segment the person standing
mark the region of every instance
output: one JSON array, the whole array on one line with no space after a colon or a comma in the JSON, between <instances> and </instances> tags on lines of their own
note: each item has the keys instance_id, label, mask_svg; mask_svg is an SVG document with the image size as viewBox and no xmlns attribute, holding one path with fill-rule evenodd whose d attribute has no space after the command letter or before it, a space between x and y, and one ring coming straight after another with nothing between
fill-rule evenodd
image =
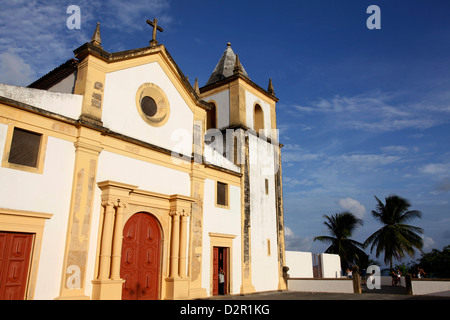
<instances>
[{"instance_id":1,"label":"person standing","mask_svg":"<svg viewBox=\"0 0 450 320\"><path fill-rule=\"evenodd\" d=\"M390 274L391 272L392 282L392 286L397 286L397 275L394 269L391 269L391 270Z\"/></svg>"},{"instance_id":2,"label":"person standing","mask_svg":"<svg viewBox=\"0 0 450 320\"><path fill-rule=\"evenodd\" d=\"M346 273L347 278L352 279L352 270L349 268L347 268Z\"/></svg>"},{"instance_id":3,"label":"person standing","mask_svg":"<svg viewBox=\"0 0 450 320\"><path fill-rule=\"evenodd\" d=\"M220 295L224 295L225 294L224 290L225 278L224 272L222 268L220 268L219 273L219 293Z\"/></svg>"},{"instance_id":4,"label":"person standing","mask_svg":"<svg viewBox=\"0 0 450 320\"><path fill-rule=\"evenodd\" d=\"M419 279L424 278L422 277L426 274L424 270L420 267L418 267L418 269L417 278Z\"/></svg>"}]
</instances>

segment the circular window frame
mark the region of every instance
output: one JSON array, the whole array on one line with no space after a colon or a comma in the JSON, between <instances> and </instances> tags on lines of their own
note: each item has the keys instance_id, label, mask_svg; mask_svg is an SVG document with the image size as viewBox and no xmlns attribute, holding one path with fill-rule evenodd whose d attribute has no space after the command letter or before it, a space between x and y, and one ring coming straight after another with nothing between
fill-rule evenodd
<instances>
[{"instance_id":1,"label":"circular window frame","mask_svg":"<svg viewBox=\"0 0 450 320\"><path fill-rule=\"evenodd\" d=\"M170 112L170 106L167 97L161 88L156 85L152 83L145 83L141 85L137 91L135 101L138 112L143 120L150 125L154 127L160 127L164 125L168 121ZM151 98L155 101L157 108L155 115L151 116L146 115L142 109L141 104L141 100L146 96Z\"/></svg>"}]
</instances>

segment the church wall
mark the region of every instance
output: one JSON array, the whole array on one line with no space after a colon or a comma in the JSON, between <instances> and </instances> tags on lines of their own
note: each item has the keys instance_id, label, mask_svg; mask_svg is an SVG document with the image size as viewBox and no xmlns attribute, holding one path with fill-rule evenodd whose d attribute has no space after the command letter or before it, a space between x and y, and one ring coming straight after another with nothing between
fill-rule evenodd
<instances>
[{"instance_id":1,"label":"church wall","mask_svg":"<svg viewBox=\"0 0 450 320\"><path fill-rule=\"evenodd\" d=\"M202 282L203 286L207 291L207 295L212 295L211 289L212 267L212 262L211 249L212 243L211 239L214 234L229 236L235 236L230 241L232 244L232 249L230 261L232 276L230 280L231 284L231 294L237 294L240 292L241 280L241 220L240 187L230 184L229 187L229 208L221 208L215 205L215 188L216 180L206 179L204 188L203 239L203 267Z\"/></svg>"},{"instance_id":2,"label":"church wall","mask_svg":"<svg viewBox=\"0 0 450 320\"><path fill-rule=\"evenodd\" d=\"M271 131L265 129L271 129L271 120L270 105L253 94L249 91L246 91L245 97L246 99L246 126L250 128L254 128L254 109L256 104L260 105L263 111L264 117L264 127L266 136L271 137Z\"/></svg>"},{"instance_id":3,"label":"church wall","mask_svg":"<svg viewBox=\"0 0 450 320\"><path fill-rule=\"evenodd\" d=\"M78 119L81 113L81 105L83 97L81 95L77 95L65 93L51 92L44 90L19 87L10 85L0 84L0 95L23 103L68 117L74 119Z\"/></svg>"},{"instance_id":4,"label":"church wall","mask_svg":"<svg viewBox=\"0 0 450 320\"><path fill-rule=\"evenodd\" d=\"M153 62L146 64L112 72L106 74L102 120L104 126L116 132L171 150L182 151L183 154L190 155L192 151L193 121L193 113L162 68L157 62ZM136 102L136 95L140 87L146 83L151 83L157 85L164 93L167 97L170 108L167 123L159 127L154 127L145 122L140 116Z\"/></svg>"},{"instance_id":5,"label":"church wall","mask_svg":"<svg viewBox=\"0 0 450 320\"><path fill-rule=\"evenodd\" d=\"M211 95L203 99L208 102L212 101L216 103L217 124L217 128L220 129L229 126L230 122L230 93L228 89Z\"/></svg>"},{"instance_id":6,"label":"church wall","mask_svg":"<svg viewBox=\"0 0 450 320\"><path fill-rule=\"evenodd\" d=\"M0 209L10 210L5 215L21 215L20 211L31 211L41 215L40 219L45 221L42 239L42 251L35 256L39 263L39 270L30 282L35 288L29 298L40 299L68 298L75 299L93 298L98 283L92 283L99 271L99 255L100 242L106 243L111 229L101 229L102 209L111 214L111 203L102 205L102 193L109 203L124 195L126 207L113 205L124 209L124 221L139 210L153 211L161 225L164 235L161 298L174 297L188 290L186 274L191 272L195 289L205 288L207 295L212 295L212 247L216 246L229 248L229 279L231 294L278 289L279 273L277 242L277 227L273 145L250 133L249 138L248 162L240 168L206 145L204 161L213 165L193 165L190 160L193 149L194 118L204 121L205 110L192 92L164 52L155 52L131 59L123 58L107 61L90 54L83 62L83 72L79 71L77 82L75 72L47 91L0 84L0 95L17 101L17 108L4 105L5 113L0 113L0 160L11 135L11 126L18 123L26 129L36 129L45 138L43 164L34 169L18 170L13 167L0 167ZM214 102L217 107L217 128L227 128L230 124L253 128L254 107L257 102L264 111L264 126L267 130L275 127L274 106L269 98L240 78L235 82L212 90L204 100ZM157 97L167 102L169 113L165 123L153 123L143 116L139 104L139 94L145 84L158 92ZM182 281L164 282L171 272L176 276L175 259L169 257L172 226L177 226L178 209L181 209L183 237L179 244L186 254L179 257L187 266L179 274ZM80 265L83 285L71 288L67 281L69 272L66 267ZM227 184L227 205L217 205L217 180ZM188 161L174 159L166 150L180 152L190 157ZM197 225L201 226L202 241L193 241ZM46 110L23 111L21 103ZM97 185L110 188L116 187L121 190L107 193ZM126 194L130 190L134 201L127 202ZM190 218L183 214L193 207ZM194 274L201 263L201 275ZM169 212L176 201L177 211ZM85 95L71 94L76 83L76 92ZM201 254L198 264L192 263ZM238 174L245 167L243 177ZM114 235L115 239L121 239L121 235ZM265 131L270 138L271 131Z\"/></svg>"},{"instance_id":7,"label":"church wall","mask_svg":"<svg viewBox=\"0 0 450 320\"><path fill-rule=\"evenodd\" d=\"M42 174L0 167L0 208L47 213L53 216L45 222L39 261L39 267L35 286L34 299L52 299L59 295L60 282L64 252L73 175L74 159L74 146L72 142L49 136L46 143L44 168ZM3 156L7 125L0 123L0 160Z\"/></svg>"},{"instance_id":8,"label":"church wall","mask_svg":"<svg viewBox=\"0 0 450 320\"><path fill-rule=\"evenodd\" d=\"M190 196L190 178L189 173L176 170L149 162L125 156L109 151L103 150L99 156L97 174L97 183L108 180L138 186L139 190L154 192L169 195L177 194L186 196ZM94 279L95 267L97 252L97 248L99 225L101 209L101 196L102 192L99 187L95 187L95 192L93 208L93 215L91 229L91 234L89 248L89 254L87 270L88 274L85 285L86 287L85 293L89 296L92 292L92 284L91 280ZM137 212L129 213L130 215Z\"/></svg>"},{"instance_id":9,"label":"church wall","mask_svg":"<svg viewBox=\"0 0 450 320\"><path fill-rule=\"evenodd\" d=\"M239 167L225 157L224 158L223 153L219 153L218 147L219 146L214 144L210 145L205 144L204 151L204 155L203 155L205 163L211 164L236 172L240 172L240 171ZM223 144L227 143L226 142L224 138Z\"/></svg>"},{"instance_id":10,"label":"church wall","mask_svg":"<svg viewBox=\"0 0 450 320\"><path fill-rule=\"evenodd\" d=\"M278 290L278 264L275 197L274 160L273 145L253 135L249 135L250 191L251 233L251 259L252 281L256 291ZM267 180L268 191L266 195L266 178Z\"/></svg>"},{"instance_id":11,"label":"church wall","mask_svg":"<svg viewBox=\"0 0 450 320\"><path fill-rule=\"evenodd\" d=\"M105 150L100 153L97 174L97 182L108 180L116 181L128 184L137 185L140 190L150 191L169 195L176 194L190 196L190 178L188 173L176 170L144 161L127 157Z\"/></svg>"},{"instance_id":12,"label":"church wall","mask_svg":"<svg viewBox=\"0 0 450 320\"><path fill-rule=\"evenodd\" d=\"M49 88L48 91L53 92L65 93L72 94L74 91L76 76L77 72L74 72L62 80L58 83Z\"/></svg>"}]
</instances>

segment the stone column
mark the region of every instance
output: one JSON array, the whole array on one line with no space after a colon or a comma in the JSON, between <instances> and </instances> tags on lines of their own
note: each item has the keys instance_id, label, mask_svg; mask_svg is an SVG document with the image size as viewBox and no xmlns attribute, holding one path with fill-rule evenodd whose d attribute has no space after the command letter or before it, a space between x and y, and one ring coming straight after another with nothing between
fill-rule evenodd
<instances>
[{"instance_id":1,"label":"stone column","mask_svg":"<svg viewBox=\"0 0 450 320\"><path fill-rule=\"evenodd\" d=\"M250 193L250 156L249 158L250 140L251 134L243 136L243 142L241 147L245 150L240 150L244 156L244 159L241 159L242 162L240 166L242 175L241 182L241 258L242 268L241 266L242 281L240 290L241 294L255 292L255 288L252 283L251 262L251 216Z\"/></svg>"},{"instance_id":2,"label":"stone column","mask_svg":"<svg viewBox=\"0 0 450 320\"><path fill-rule=\"evenodd\" d=\"M190 175L191 181L191 197L195 200L192 204L192 208L190 216L189 250L188 275L190 279L189 292L189 298L199 298L206 297L207 295L206 289L202 287L202 257L203 247L203 208L204 186L206 175L204 166L201 165L194 162L192 165L192 171Z\"/></svg>"},{"instance_id":3,"label":"stone column","mask_svg":"<svg viewBox=\"0 0 450 320\"><path fill-rule=\"evenodd\" d=\"M103 222L103 227L99 235L101 243L99 255L98 275L96 279L92 280L93 285L92 300L120 300L122 297L122 287L124 280L120 278L120 270L122 247L124 216L124 212L131 193L138 187L136 186L108 180L97 183L102 192L102 205L105 206Z\"/></svg>"},{"instance_id":4,"label":"stone column","mask_svg":"<svg viewBox=\"0 0 450 320\"><path fill-rule=\"evenodd\" d=\"M172 218L171 234L169 276L165 279L166 285L166 299L186 299L189 295L189 289L190 279L186 274L186 263L187 259L186 255L187 243L187 218L191 213L191 205L194 200L189 197L178 195L170 195L170 209L169 213Z\"/></svg>"},{"instance_id":5,"label":"stone column","mask_svg":"<svg viewBox=\"0 0 450 320\"><path fill-rule=\"evenodd\" d=\"M78 134L77 139L74 143L75 151L75 157L70 204L69 208L63 264L63 268L61 276L60 293L56 299L89 299L85 292L90 238L91 225L97 168L97 163L99 155L102 150L101 139L101 132L82 126L78 128ZM71 280L74 277L78 279L78 286L71 286ZM77 270L72 275L72 270Z\"/></svg>"},{"instance_id":6,"label":"stone column","mask_svg":"<svg viewBox=\"0 0 450 320\"><path fill-rule=\"evenodd\" d=\"M123 227L123 216L124 208L126 207L126 203L121 202L119 198L115 207L116 208L115 223L114 227L113 244L113 248L111 262L111 280L121 280L120 275L120 264L122 247Z\"/></svg>"},{"instance_id":7,"label":"stone column","mask_svg":"<svg viewBox=\"0 0 450 320\"><path fill-rule=\"evenodd\" d=\"M114 203L111 201L105 201L101 204L105 207L104 214L104 218L103 222L102 235L100 255L100 268L98 278L100 280L104 280L109 279L110 271L112 239L113 234L114 208Z\"/></svg>"},{"instance_id":8,"label":"stone column","mask_svg":"<svg viewBox=\"0 0 450 320\"><path fill-rule=\"evenodd\" d=\"M179 249L180 227L180 213L175 210L170 212L170 216L172 217L172 229L171 242L170 265L170 270L169 277L174 278L179 277L178 271Z\"/></svg>"},{"instance_id":9,"label":"stone column","mask_svg":"<svg viewBox=\"0 0 450 320\"><path fill-rule=\"evenodd\" d=\"M183 212L181 215L181 228L180 232L179 265L179 276L183 278L187 277L186 276L186 264L187 256L186 258L187 237L187 219L189 215L188 213L183 210Z\"/></svg>"}]
</instances>

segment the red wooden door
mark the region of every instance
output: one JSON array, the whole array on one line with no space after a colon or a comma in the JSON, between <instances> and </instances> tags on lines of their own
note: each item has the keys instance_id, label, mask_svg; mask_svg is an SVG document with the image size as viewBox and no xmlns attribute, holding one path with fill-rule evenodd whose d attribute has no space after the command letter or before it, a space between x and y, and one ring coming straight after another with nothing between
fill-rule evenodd
<instances>
[{"instance_id":1,"label":"red wooden door","mask_svg":"<svg viewBox=\"0 0 450 320\"><path fill-rule=\"evenodd\" d=\"M225 279L224 288L224 294L228 294L228 248L223 248L222 255L222 268L224 272L224 281Z\"/></svg>"},{"instance_id":2,"label":"red wooden door","mask_svg":"<svg viewBox=\"0 0 450 320\"><path fill-rule=\"evenodd\" d=\"M127 300L154 300L158 299L159 293L160 265L160 250L161 238L160 229L158 223L154 217L145 213L137 213L130 218L124 226L121 262L121 278L125 280L122 292L122 299Z\"/></svg>"},{"instance_id":3,"label":"red wooden door","mask_svg":"<svg viewBox=\"0 0 450 320\"><path fill-rule=\"evenodd\" d=\"M224 273L224 290L223 294L228 294L228 253L229 251L227 247L213 247L213 295L219 295L219 270L222 269Z\"/></svg>"},{"instance_id":4,"label":"red wooden door","mask_svg":"<svg viewBox=\"0 0 450 320\"><path fill-rule=\"evenodd\" d=\"M213 295L218 295L219 293L218 282L219 284L219 276L218 278L219 272L219 248L217 247L213 247Z\"/></svg>"},{"instance_id":5,"label":"red wooden door","mask_svg":"<svg viewBox=\"0 0 450 320\"><path fill-rule=\"evenodd\" d=\"M0 232L0 300L21 300L25 298L25 292L27 285L30 258L33 239L33 234L19 233Z\"/></svg>"}]
</instances>

